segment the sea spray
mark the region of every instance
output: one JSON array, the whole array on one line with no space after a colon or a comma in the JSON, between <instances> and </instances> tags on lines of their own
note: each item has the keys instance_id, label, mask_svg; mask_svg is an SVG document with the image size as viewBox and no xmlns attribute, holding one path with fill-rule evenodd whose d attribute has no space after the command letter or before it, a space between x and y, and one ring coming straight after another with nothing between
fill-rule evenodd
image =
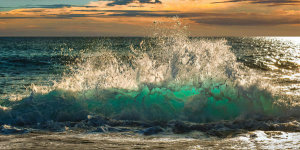
<instances>
[{"instance_id":1,"label":"sea spray","mask_svg":"<svg viewBox=\"0 0 300 150\"><path fill-rule=\"evenodd\" d=\"M85 120L88 114L101 115L115 119L126 120L151 121L164 121L177 120L197 122L213 122L223 120L233 120L239 118L256 116L278 117L282 108L273 103L278 99L268 84L260 82L260 77L242 64L237 62L234 54L224 40L203 40L189 38L185 31L185 27L177 18L166 23L160 22L155 23L153 32L149 37L144 39L137 45L130 45L126 51L113 51L106 47L102 47L97 51L90 53L81 52L69 69L69 73L65 74L59 81L53 81L53 85L48 87L40 87L34 86L31 96L25 98L20 101L12 102L5 104L10 109L1 109L0 118L2 124L30 125L51 120L60 122Z\"/></svg>"}]
</instances>

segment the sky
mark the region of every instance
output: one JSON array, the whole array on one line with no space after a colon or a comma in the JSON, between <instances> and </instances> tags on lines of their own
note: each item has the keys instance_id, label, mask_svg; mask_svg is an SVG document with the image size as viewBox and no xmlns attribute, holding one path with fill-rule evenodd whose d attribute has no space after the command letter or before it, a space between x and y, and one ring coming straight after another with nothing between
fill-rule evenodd
<instances>
[{"instance_id":1,"label":"sky","mask_svg":"<svg viewBox=\"0 0 300 150\"><path fill-rule=\"evenodd\" d=\"M164 22L175 16L179 17L181 21L186 25L191 36L300 36L300 0L0 0L0 36L147 36L151 26L155 22Z\"/></svg>"}]
</instances>

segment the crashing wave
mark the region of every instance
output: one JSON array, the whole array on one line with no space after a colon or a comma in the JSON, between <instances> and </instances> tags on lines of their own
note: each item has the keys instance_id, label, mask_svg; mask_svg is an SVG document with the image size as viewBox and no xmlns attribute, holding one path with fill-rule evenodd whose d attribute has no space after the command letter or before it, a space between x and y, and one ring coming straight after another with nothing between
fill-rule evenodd
<instances>
[{"instance_id":1,"label":"crashing wave","mask_svg":"<svg viewBox=\"0 0 300 150\"><path fill-rule=\"evenodd\" d=\"M127 51L113 51L108 48L102 49L95 52L82 52L80 58L76 59L70 67L70 73L63 75L59 81L53 81L53 86L45 87L39 87L32 85L31 95L19 101L9 102L3 102L0 111L0 124L31 125L48 122L52 120L57 122L78 121L85 120L88 115L100 115L119 120L150 121L168 121L175 120L205 123L226 120L246 119L254 116L275 117L281 116L286 111L286 107L278 104L280 97L274 92L269 84L262 80L260 76L253 72L242 64L238 63L236 57L224 40L206 40L188 37L185 26L176 19L170 22L156 22L151 36L142 40L139 45L131 45Z\"/></svg>"}]
</instances>

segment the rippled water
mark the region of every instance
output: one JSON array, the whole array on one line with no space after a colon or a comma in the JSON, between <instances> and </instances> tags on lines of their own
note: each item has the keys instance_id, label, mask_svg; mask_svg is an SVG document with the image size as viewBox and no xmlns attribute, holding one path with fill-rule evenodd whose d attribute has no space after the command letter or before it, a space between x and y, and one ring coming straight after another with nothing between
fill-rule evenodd
<instances>
[{"instance_id":1,"label":"rippled water","mask_svg":"<svg viewBox=\"0 0 300 150\"><path fill-rule=\"evenodd\" d=\"M91 132L99 132L105 129L109 132L100 136L109 138L104 143L109 148L113 148L106 143L115 143L122 144L121 140L124 136L122 127L130 127L128 135L124 140L133 140L131 144L136 144L142 141L151 148L170 148L170 143L187 141L190 149L208 148L211 144L216 148L229 141L229 145L225 148L272 148L265 145L286 144L281 148L297 148L300 128L299 118L300 84L300 37L189 37L176 25L174 29L170 29L166 31L158 31L146 38L137 37L93 38L82 37L64 38L44 37L26 38L0 37L0 133L10 135L0 137L8 142L15 145L10 148L19 148L17 142L6 138L20 139L32 142L31 137L44 137L44 131L51 135L46 137L42 142L51 141L52 135L63 139L76 138L71 143L80 140L87 140L93 143L98 141ZM164 133L149 139L142 135L151 130ZM27 133L20 137L10 134L14 133ZM69 131L63 134L52 133L52 131ZM82 145L96 146L100 145L87 142ZM194 130L202 134L194 138ZM4 148L8 145L0 141L0 147ZM110 131L118 131L116 137ZM131 145L126 145L125 148L135 148ZM233 147L236 143L240 143L239 147ZM56 143L62 147L64 143ZM177 149L183 146L177 145ZM76 135L70 133L74 131ZM140 129L131 129L136 127Z\"/></svg>"},{"instance_id":2,"label":"rippled water","mask_svg":"<svg viewBox=\"0 0 300 150\"><path fill-rule=\"evenodd\" d=\"M1 38L0 43L1 58L0 60L1 80L0 78L1 91L0 89L2 100L15 94L26 94L26 88L32 84L39 85L47 85L51 84L48 80L59 80L69 67L65 66L73 63L81 51L85 50L85 53L91 53L108 48L114 51L127 52L131 45L139 46L140 42L144 40L143 38ZM258 71L258 73L278 84L289 94L294 95L299 95L299 85L300 73L299 69L300 63L300 48L299 37L225 37L221 38L195 38L198 39L208 39L210 40L225 39L231 50L237 56L237 60L245 64L245 65Z\"/></svg>"}]
</instances>

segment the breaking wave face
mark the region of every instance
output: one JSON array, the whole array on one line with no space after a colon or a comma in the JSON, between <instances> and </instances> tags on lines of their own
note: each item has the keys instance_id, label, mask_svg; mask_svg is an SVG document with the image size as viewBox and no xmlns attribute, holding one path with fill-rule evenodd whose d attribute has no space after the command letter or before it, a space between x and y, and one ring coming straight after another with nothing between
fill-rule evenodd
<instances>
[{"instance_id":1,"label":"breaking wave face","mask_svg":"<svg viewBox=\"0 0 300 150\"><path fill-rule=\"evenodd\" d=\"M45 87L39 87L32 85L32 94L20 101L10 102L0 110L0 119L2 123L19 124L31 124L50 120L59 121L79 121L85 119L87 115L103 115L114 119L146 121L163 121L178 120L204 123L223 120L231 120L259 115L273 117L279 116L284 110L283 106L279 105L280 97L267 82L263 81L259 75L236 61L236 57L224 40L206 40L188 37L185 26L176 20L167 23L159 22L155 23L150 37L142 40L140 44L130 46L127 51L114 51L104 48L95 52L83 52L80 57L70 67L71 73L66 73L60 81L53 81L53 86Z\"/></svg>"}]
</instances>

